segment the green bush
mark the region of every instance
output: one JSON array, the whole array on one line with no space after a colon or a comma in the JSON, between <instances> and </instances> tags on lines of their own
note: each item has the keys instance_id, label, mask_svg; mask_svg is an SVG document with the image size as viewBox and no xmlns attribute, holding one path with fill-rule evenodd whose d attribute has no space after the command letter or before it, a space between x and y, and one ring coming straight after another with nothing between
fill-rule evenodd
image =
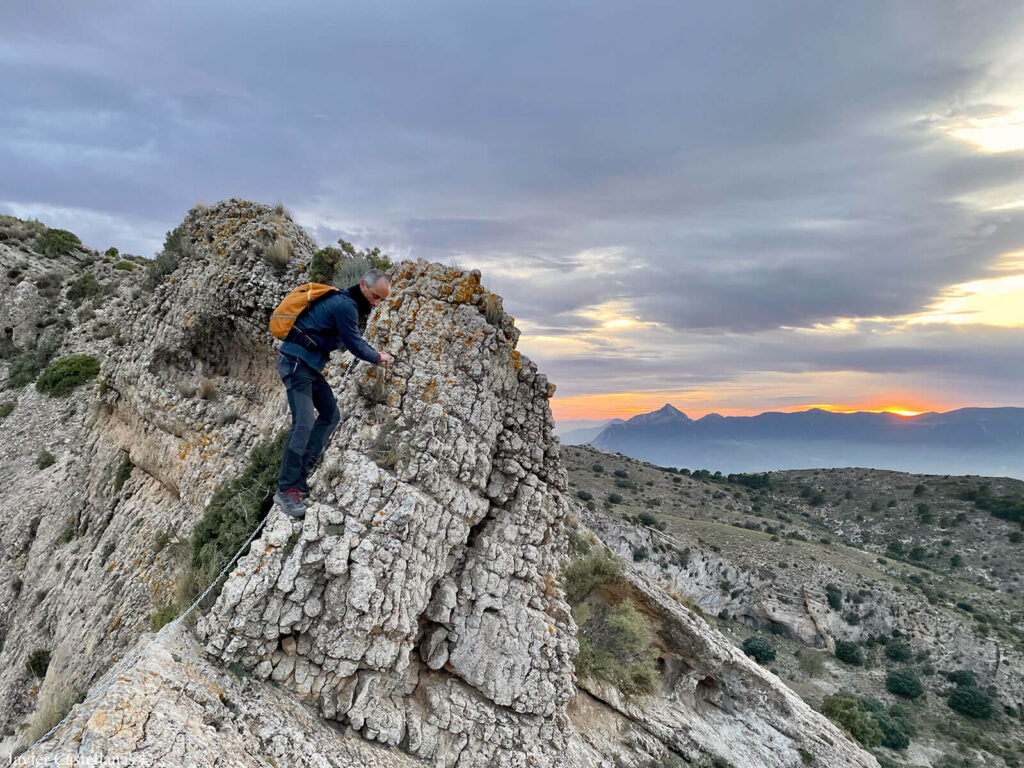
<instances>
[{"instance_id":1,"label":"green bush","mask_svg":"<svg viewBox=\"0 0 1024 768\"><path fill-rule=\"evenodd\" d=\"M5 419L12 413L15 408L16 403L12 402L8 402L6 403L0 404L0 419Z\"/></svg>"},{"instance_id":2,"label":"green bush","mask_svg":"<svg viewBox=\"0 0 1024 768\"><path fill-rule=\"evenodd\" d=\"M259 522L266 516L273 504L272 493L276 483L287 432L282 432L275 440L263 442L255 447L242 474L232 480L221 483L214 492L202 518L193 530L191 537L191 565L197 569L212 564L219 570L229 561Z\"/></svg>"},{"instance_id":3,"label":"green bush","mask_svg":"<svg viewBox=\"0 0 1024 768\"><path fill-rule=\"evenodd\" d=\"M616 493L612 493L607 496L608 503L613 504L617 504L622 503L623 499L621 495Z\"/></svg>"},{"instance_id":4,"label":"green bush","mask_svg":"<svg viewBox=\"0 0 1024 768\"><path fill-rule=\"evenodd\" d=\"M134 465L129 456L126 455L120 464L117 470L114 481L114 492L119 494L134 468Z\"/></svg>"},{"instance_id":5,"label":"green bush","mask_svg":"<svg viewBox=\"0 0 1024 768\"><path fill-rule=\"evenodd\" d=\"M181 258L191 253L192 247L186 235L184 223L166 234L165 242L163 248L148 265L146 279L144 284L145 290L152 290L163 282L167 275L174 271L180 262Z\"/></svg>"},{"instance_id":6,"label":"green bush","mask_svg":"<svg viewBox=\"0 0 1024 768\"><path fill-rule=\"evenodd\" d=\"M615 584L621 580L623 571L622 563L611 555L603 548L599 548L582 558L573 561L564 568L562 574L564 591L570 602L577 603L587 596L594 586Z\"/></svg>"},{"instance_id":7,"label":"green bush","mask_svg":"<svg viewBox=\"0 0 1024 768\"><path fill-rule=\"evenodd\" d=\"M835 647L835 656L842 662L856 666L863 665L863 657L860 647L855 643L842 640L836 640Z\"/></svg>"},{"instance_id":8,"label":"green bush","mask_svg":"<svg viewBox=\"0 0 1024 768\"><path fill-rule=\"evenodd\" d=\"M762 635L755 635L746 639L742 645L742 650L760 664L764 664L775 660L777 652L773 643L766 637Z\"/></svg>"},{"instance_id":9,"label":"green bush","mask_svg":"<svg viewBox=\"0 0 1024 768\"><path fill-rule=\"evenodd\" d=\"M624 479L629 479L630 475L629 475L628 471L622 469L613 471L613 476L617 478Z\"/></svg>"},{"instance_id":10,"label":"green bush","mask_svg":"<svg viewBox=\"0 0 1024 768\"><path fill-rule=\"evenodd\" d=\"M41 470L52 466L56 461L56 457L51 453L47 451L43 451L37 458L37 467Z\"/></svg>"},{"instance_id":11,"label":"green bush","mask_svg":"<svg viewBox=\"0 0 1024 768\"><path fill-rule=\"evenodd\" d=\"M843 693L824 697L821 712L846 729L852 735L855 740L868 749L881 745L884 738L883 731L876 718L872 713L862 709L857 699Z\"/></svg>"},{"instance_id":12,"label":"green bush","mask_svg":"<svg viewBox=\"0 0 1024 768\"><path fill-rule=\"evenodd\" d=\"M633 562L641 562L647 560L649 557L649 553L647 549L643 547L638 547L633 550Z\"/></svg>"},{"instance_id":13,"label":"green bush","mask_svg":"<svg viewBox=\"0 0 1024 768\"><path fill-rule=\"evenodd\" d=\"M882 746L895 750L902 750L909 746L913 730L907 720L887 713L876 713L875 717L883 734Z\"/></svg>"},{"instance_id":14,"label":"green bush","mask_svg":"<svg viewBox=\"0 0 1024 768\"><path fill-rule=\"evenodd\" d=\"M885 649L886 656L891 660L897 662L906 662L910 660L912 654L910 646L906 642L894 640L887 643Z\"/></svg>"},{"instance_id":15,"label":"green bush","mask_svg":"<svg viewBox=\"0 0 1024 768\"><path fill-rule=\"evenodd\" d=\"M338 243L340 247L326 247L315 252L309 268L309 277L310 281L347 287L359 281L363 273L372 268L387 270L392 268L393 264L390 258L376 247L368 251L358 250L349 242L339 239Z\"/></svg>"},{"instance_id":16,"label":"green bush","mask_svg":"<svg viewBox=\"0 0 1024 768\"><path fill-rule=\"evenodd\" d=\"M26 667L31 674L36 678L42 678L46 675L51 659L51 654L49 650L40 648L32 651L26 662Z\"/></svg>"},{"instance_id":17,"label":"green bush","mask_svg":"<svg viewBox=\"0 0 1024 768\"><path fill-rule=\"evenodd\" d=\"M55 352L55 348L51 345L46 344L36 348L27 350L10 359L8 373L8 386L14 389L21 388L32 382L47 365Z\"/></svg>"},{"instance_id":18,"label":"green bush","mask_svg":"<svg viewBox=\"0 0 1024 768\"><path fill-rule=\"evenodd\" d=\"M592 494L584 490L580 490L576 493L578 498L583 501L588 501L593 499Z\"/></svg>"},{"instance_id":19,"label":"green bush","mask_svg":"<svg viewBox=\"0 0 1024 768\"><path fill-rule=\"evenodd\" d=\"M932 522L933 516L930 507L927 503L918 503L916 506L916 510L918 517L920 523L925 524Z\"/></svg>"},{"instance_id":20,"label":"green bush","mask_svg":"<svg viewBox=\"0 0 1024 768\"><path fill-rule=\"evenodd\" d=\"M104 253L105 256L112 258L119 256L119 250L115 247L109 247Z\"/></svg>"},{"instance_id":21,"label":"green bush","mask_svg":"<svg viewBox=\"0 0 1024 768\"><path fill-rule=\"evenodd\" d=\"M627 600L612 610L607 606L600 606L589 619L582 624L579 635L580 651L576 661L577 674L611 682L627 695L652 693L657 689L659 678L652 661L651 632L643 615Z\"/></svg>"},{"instance_id":22,"label":"green bush","mask_svg":"<svg viewBox=\"0 0 1024 768\"><path fill-rule=\"evenodd\" d=\"M949 699L948 703L949 707L959 714L976 719L986 719L992 717L992 699L978 688L971 686L959 686Z\"/></svg>"},{"instance_id":23,"label":"green bush","mask_svg":"<svg viewBox=\"0 0 1024 768\"><path fill-rule=\"evenodd\" d=\"M51 257L68 253L82 244L80 239L70 231L59 229L48 228L44 233L37 238L35 246L37 251Z\"/></svg>"},{"instance_id":24,"label":"green bush","mask_svg":"<svg viewBox=\"0 0 1024 768\"><path fill-rule=\"evenodd\" d=\"M161 607L151 615L150 620L151 631L157 632L164 626L178 617L179 613L179 606L174 603L170 603Z\"/></svg>"},{"instance_id":25,"label":"green bush","mask_svg":"<svg viewBox=\"0 0 1024 768\"><path fill-rule=\"evenodd\" d=\"M85 299L94 297L104 293L105 286L97 281L92 272L86 272L71 283L67 289L66 294L67 299L75 306L80 305Z\"/></svg>"},{"instance_id":26,"label":"green bush","mask_svg":"<svg viewBox=\"0 0 1024 768\"><path fill-rule=\"evenodd\" d=\"M602 464L598 463L592 464L592 471L599 474L604 472L604 468Z\"/></svg>"},{"instance_id":27,"label":"green bush","mask_svg":"<svg viewBox=\"0 0 1024 768\"><path fill-rule=\"evenodd\" d=\"M118 270L127 271L134 271L135 265L129 261L123 260L114 264L113 268Z\"/></svg>"},{"instance_id":28,"label":"green bush","mask_svg":"<svg viewBox=\"0 0 1024 768\"><path fill-rule=\"evenodd\" d=\"M825 586L826 595L828 603L831 609L837 611L841 610L842 606L842 593L837 585L830 583Z\"/></svg>"},{"instance_id":29,"label":"green bush","mask_svg":"<svg viewBox=\"0 0 1024 768\"><path fill-rule=\"evenodd\" d=\"M100 366L99 361L91 355L77 354L58 359L49 365L42 373L36 382L37 390L54 398L68 394L76 387L90 380L99 374Z\"/></svg>"},{"instance_id":30,"label":"green bush","mask_svg":"<svg viewBox=\"0 0 1024 768\"><path fill-rule=\"evenodd\" d=\"M904 668L890 671L887 676L886 681L886 689L893 694L912 700L918 698L924 694L924 688L917 674L911 669Z\"/></svg>"}]
</instances>

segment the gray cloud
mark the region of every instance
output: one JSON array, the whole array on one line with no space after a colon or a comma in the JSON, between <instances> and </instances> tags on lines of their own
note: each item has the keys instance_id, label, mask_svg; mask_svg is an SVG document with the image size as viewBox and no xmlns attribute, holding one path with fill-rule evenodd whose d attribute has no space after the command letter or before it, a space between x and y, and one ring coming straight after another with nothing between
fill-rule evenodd
<instances>
[{"instance_id":1,"label":"gray cloud","mask_svg":"<svg viewBox=\"0 0 1024 768\"><path fill-rule=\"evenodd\" d=\"M621 386L729 380L756 372L848 370L901 374L924 371L976 376L977 387L1001 387L1006 339L975 328L938 347L921 332L907 333L898 348L869 334L819 343L777 329L845 318L917 312L946 285L982 276L1000 253L1022 247L1022 211L985 212L963 202L966 196L1013 186L1024 172L1024 152L985 156L937 132L942 121L993 108L1008 77L1003 64L1024 30L1024 8L1006 3L823 4L818 2L735 2L701 7L661 2L564 4L536 3L363 4L305 3L293 8L253 1L243 9L189 1L167 5L106 0L84 4L14 0L0 30L0 200L20 211L43 211L93 244L149 253L195 202L237 196L285 203L323 244L341 237L396 253L481 267L512 313L551 335L591 337L593 357L543 360L570 393L610 385L609 362L621 367ZM629 350L595 336L596 320L578 313L613 300L637 318L676 329L672 358L638 340Z\"/></svg>"}]
</instances>

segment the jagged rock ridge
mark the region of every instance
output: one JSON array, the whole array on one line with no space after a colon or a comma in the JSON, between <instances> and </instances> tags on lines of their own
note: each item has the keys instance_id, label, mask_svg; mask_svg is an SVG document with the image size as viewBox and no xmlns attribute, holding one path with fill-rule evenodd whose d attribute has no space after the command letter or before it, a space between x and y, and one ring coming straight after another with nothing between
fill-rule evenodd
<instances>
[{"instance_id":1,"label":"jagged rock ridge","mask_svg":"<svg viewBox=\"0 0 1024 768\"><path fill-rule=\"evenodd\" d=\"M568 502L547 402L554 389L515 348L518 334L497 297L482 288L478 273L410 262L395 268L393 296L370 320L371 342L396 354L398 363L386 381L382 371L359 363L345 381L331 369L344 417L313 480L315 502L301 524L272 511L265 530L226 583L215 606L197 626L207 657L188 634L144 643L140 661L97 696L77 705L54 737L27 755L30 759L128 757L146 763L265 765L269 758L339 766L365 764L364 738L388 744L394 764L611 766L610 749L627 766L673 754L688 764L792 764L801 750L834 765L875 765L833 727L698 621L683 620L654 585L632 578L653 620L662 624L663 695L635 703L584 680L593 697L578 693L574 679L575 627L558 580ZM60 483L74 482L92 489L83 503L85 517L106 510L105 526L75 541L67 566L88 562L85 578L60 600L83 602L89 592L112 592L88 621L73 617L47 631L66 653L42 683L55 688L75 676L91 681L146 628L150 611L167 599L174 575L174 560L152 546L158 531L183 541L217 485L236 474L255 443L288 425L284 397L273 370L273 347L263 324L271 306L290 286L303 280L315 246L282 212L237 200L193 210L177 232L181 259L150 296L139 295L120 311L126 344L103 346L102 386L87 387L68 399L86 412L77 420L55 405L45 416L91 449L61 457L69 473L52 479L50 499L37 499L49 543L58 536ZM341 732L317 728L312 742L301 735L305 720L291 725L297 700L315 708L316 721L345 726ZM123 490L110 491L111 466L126 452L136 466ZM39 398L31 392L20 395L13 423L24 440L31 434L26 412ZM283 236L291 241L291 259L283 267L265 259L265 247ZM580 714L601 707L617 726L610 732ZM20 638L5 651L16 668L33 641ZM30 578L34 584L59 580L40 558ZM716 742L705 721L710 711L718 729L732 722L737 730ZM753 700L783 702L776 714L747 708ZM24 500L32 478L19 475L13 497ZM224 675L212 657L251 677ZM708 677L720 681L717 695L707 695ZM686 648L718 648L705 657ZM225 701L246 700L235 712ZM757 756L760 735L768 750ZM279 696L263 680L282 686Z\"/></svg>"}]
</instances>

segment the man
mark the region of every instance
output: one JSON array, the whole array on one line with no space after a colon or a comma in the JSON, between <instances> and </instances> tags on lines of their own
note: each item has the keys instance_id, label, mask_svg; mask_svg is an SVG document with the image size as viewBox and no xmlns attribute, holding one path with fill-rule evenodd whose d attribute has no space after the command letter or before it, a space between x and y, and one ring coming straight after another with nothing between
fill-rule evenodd
<instances>
[{"instance_id":1,"label":"man","mask_svg":"<svg viewBox=\"0 0 1024 768\"><path fill-rule=\"evenodd\" d=\"M330 352L343 345L356 357L371 363L390 366L394 359L386 352L378 352L361 337L360 330L371 310L387 298L391 286L383 271L370 268L357 285L332 293L313 304L299 317L281 347L277 362L278 372L285 386L293 423L284 451L274 501L289 515L301 519L307 511L301 496L309 493L307 478L340 418L334 394L321 372L327 363Z\"/></svg>"}]
</instances>

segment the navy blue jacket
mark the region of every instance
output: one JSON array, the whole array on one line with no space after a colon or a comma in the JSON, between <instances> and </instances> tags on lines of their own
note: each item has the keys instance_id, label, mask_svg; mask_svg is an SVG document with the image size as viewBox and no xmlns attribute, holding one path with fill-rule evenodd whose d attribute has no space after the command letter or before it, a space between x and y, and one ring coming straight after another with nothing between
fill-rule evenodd
<instances>
[{"instance_id":1,"label":"navy blue jacket","mask_svg":"<svg viewBox=\"0 0 1024 768\"><path fill-rule=\"evenodd\" d=\"M342 290L317 301L297 320L294 327L302 331L316 349L308 348L292 341L284 341L280 352L301 359L316 371L322 370L327 363L330 352L343 345L358 358L376 364L380 359L380 354L364 340L359 331L359 313L355 300Z\"/></svg>"}]
</instances>

